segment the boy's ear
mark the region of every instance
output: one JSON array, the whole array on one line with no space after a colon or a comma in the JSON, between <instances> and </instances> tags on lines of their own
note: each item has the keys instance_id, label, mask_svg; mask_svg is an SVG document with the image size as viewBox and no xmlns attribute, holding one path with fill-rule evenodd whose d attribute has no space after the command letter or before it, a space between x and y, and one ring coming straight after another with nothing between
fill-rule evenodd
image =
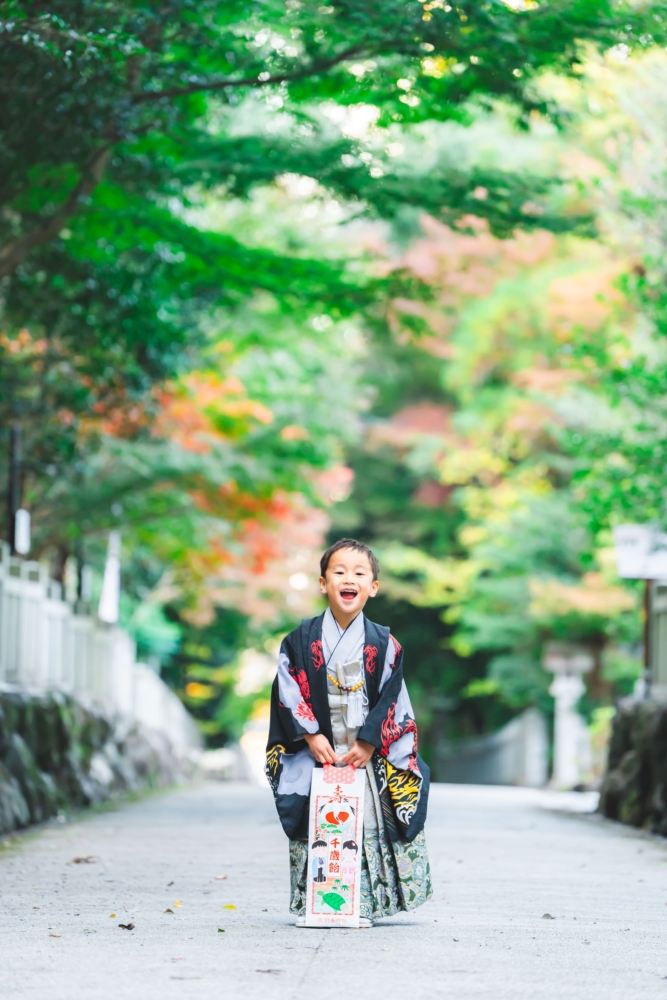
<instances>
[{"instance_id":1,"label":"boy's ear","mask_svg":"<svg viewBox=\"0 0 667 1000\"><path fill-rule=\"evenodd\" d=\"M319 579L320 589L322 594L326 594L326 578L321 576Z\"/></svg>"},{"instance_id":2,"label":"boy's ear","mask_svg":"<svg viewBox=\"0 0 667 1000\"><path fill-rule=\"evenodd\" d=\"M379 580L375 580L372 585L370 593L370 597L375 597L378 591L379 587Z\"/></svg>"}]
</instances>

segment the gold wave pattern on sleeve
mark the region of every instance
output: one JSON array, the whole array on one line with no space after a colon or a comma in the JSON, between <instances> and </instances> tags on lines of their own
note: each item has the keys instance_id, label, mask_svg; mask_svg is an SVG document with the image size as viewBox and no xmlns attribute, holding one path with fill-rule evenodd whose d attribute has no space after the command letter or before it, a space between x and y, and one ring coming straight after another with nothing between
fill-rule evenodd
<instances>
[{"instance_id":1,"label":"gold wave pattern on sleeve","mask_svg":"<svg viewBox=\"0 0 667 1000\"><path fill-rule=\"evenodd\" d=\"M285 747L279 744L268 749L266 755L266 774L273 791L277 791L278 781L278 774L282 755L285 753Z\"/></svg>"},{"instance_id":2,"label":"gold wave pattern on sleeve","mask_svg":"<svg viewBox=\"0 0 667 1000\"><path fill-rule=\"evenodd\" d=\"M386 771L389 792L396 816L400 823L407 827L415 812L419 801L422 779L412 771L399 769L393 766L390 762L386 760Z\"/></svg>"}]
</instances>

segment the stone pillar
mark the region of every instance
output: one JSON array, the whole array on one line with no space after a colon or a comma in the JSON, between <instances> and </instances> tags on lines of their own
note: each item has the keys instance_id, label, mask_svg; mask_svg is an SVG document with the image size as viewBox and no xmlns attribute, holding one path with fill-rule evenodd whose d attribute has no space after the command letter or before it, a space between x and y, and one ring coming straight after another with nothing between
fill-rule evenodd
<instances>
[{"instance_id":1,"label":"stone pillar","mask_svg":"<svg viewBox=\"0 0 667 1000\"><path fill-rule=\"evenodd\" d=\"M585 691L582 675L592 669L594 662L592 655L584 648L554 642L546 647L543 662L545 669L555 675L549 691L555 700L554 762L552 785L557 788L565 789L572 788L581 783L585 771L590 765L590 746L587 729L583 720L576 709L577 703Z\"/></svg>"}]
</instances>

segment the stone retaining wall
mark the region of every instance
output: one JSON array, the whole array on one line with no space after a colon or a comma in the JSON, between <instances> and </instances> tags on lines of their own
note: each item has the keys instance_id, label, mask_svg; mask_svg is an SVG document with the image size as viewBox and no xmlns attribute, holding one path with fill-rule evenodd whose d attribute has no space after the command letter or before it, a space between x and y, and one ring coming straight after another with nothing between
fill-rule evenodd
<instances>
[{"instance_id":1,"label":"stone retaining wall","mask_svg":"<svg viewBox=\"0 0 667 1000\"><path fill-rule=\"evenodd\" d=\"M193 767L191 763L180 758L166 737L132 722L109 718L97 711L92 710L70 696L56 693L43 696L28 695L18 690L4 689L0 691L0 834L45 821L59 812L104 801L127 792L172 784Z\"/></svg>"},{"instance_id":2,"label":"stone retaining wall","mask_svg":"<svg viewBox=\"0 0 667 1000\"><path fill-rule=\"evenodd\" d=\"M609 818L667 836L667 705L649 700L625 699L619 703L612 730L607 767L601 790L600 811Z\"/></svg>"}]
</instances>

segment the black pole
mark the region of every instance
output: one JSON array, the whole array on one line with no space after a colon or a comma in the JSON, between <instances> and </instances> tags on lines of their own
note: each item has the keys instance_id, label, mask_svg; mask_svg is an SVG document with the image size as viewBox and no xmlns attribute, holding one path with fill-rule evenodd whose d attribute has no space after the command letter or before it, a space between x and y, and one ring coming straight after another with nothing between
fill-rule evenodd
<instances>
[{"instance_id":1,"label":"black pole","mask_svg":"<svg viewBox=\"0 0 667 1000\"><path fill-rule=\"evenodd\" d=\"M84 557L83 546L80 540L76 543L77 575L77 600L80 601L83 599L83 579Z\"/></svg>"},{"instance_id":2,"label":"black pole","mask_svg":"<svg viewBox=\"0 0 667 1000\"><path fill-rule=\"evenodd\" d=\"M11 423L10 432L9 462L7 500L8 540L12 555L16 555L15 544L15 530L16 512L21 508L21 473L22 451L22 429L20 421L16 420Z\"/></svg>"},{"instance_id":3,"label":"black pole","mask_svg":"<svg viewBox=\"0 0 667 1000\"><path fill-rule=\"evenodd\" d=\"M644 697L649 699L651 690L652 680L651 635L651 580L645 580L644 595L644 669Z\"/></svg>"}]
</instances>

